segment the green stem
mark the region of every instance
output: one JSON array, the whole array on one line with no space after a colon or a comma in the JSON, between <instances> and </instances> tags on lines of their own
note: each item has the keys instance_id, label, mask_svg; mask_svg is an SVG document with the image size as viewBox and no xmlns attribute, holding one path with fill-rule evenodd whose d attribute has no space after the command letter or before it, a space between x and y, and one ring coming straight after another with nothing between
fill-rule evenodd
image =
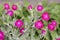
<instances>
[{"instance_id":1,"label":"green stem","mask_svg":"<svg viewBox=\"0 0 60 40\"><path fill-rule=\"evenodd\" d=\"M34 40L33 31L33 25L31 28L31 40ZM34 17L33 18L34 14L33 16L33 10L31 10L31 19L33 19ZM31 21L32 21L33 20L31 20Z\"/></svg>"}]
</instances>

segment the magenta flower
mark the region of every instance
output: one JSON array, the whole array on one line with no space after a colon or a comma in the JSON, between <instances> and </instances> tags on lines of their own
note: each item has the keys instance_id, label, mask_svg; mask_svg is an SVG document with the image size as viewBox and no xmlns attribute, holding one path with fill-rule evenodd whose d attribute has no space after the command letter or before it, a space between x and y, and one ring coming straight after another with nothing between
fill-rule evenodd
<instances>
[{"instance_id":1,"label":"magenta flower","mask_svg":"<svg viewBox=\"0 0 60 40\"><path fill-rule=\"evenodd\" d=\"M41 34L44 36L46 34L46 30L41 30Z\"/></svg>"},{"instance_id":2,"label":"magenta flower","mask_svg":"<svg viewBox=\"0 0 60 40\"><path fill-rule=\"evenodd\" d=\"M29 5L28 8L30 11L32 9L32 5Z\"/></svg>"},{"instance_id":3,"label":"magenta flower","mask_svg":"<svg viewBox=\"0 0 60 40\"><path fill-rule=\"evenodd\" d=\"M58 40L60 40L60 38L55 39Z\"/></svg>"},{"instance_id":4,"label":"magenta flower","mask_svg":"<svg viewBox=\"0 0 60 40\"><path fill-rule=\"evenodd\" d=\"M55 30L55 26L51 25L53 24L48 24L48 29L51 31Z\"/></svg>"},{"instance_id":5,"label":"magenta flower","mask_svg":"<svg viewBox=\"0 0 60 40\"><path fill-rule=\"evenodd\" d=\"M17 10L17 5L13 4L15 5L12 5L12 9L15 10Z\"/></svg>"},{"instance_id":6,"label":"magenta flower","mask_svg":"<svg viewBox=\"0 0 60 40\"><path fill-rule=\"evenodd\" d=\"M4 40L4 34L0 29L0 39L3 40Z\"/></svg>"},{"instance_id":7,"label":"magenta flower","mask_svg":"<svg viewBox=\"0 0 60 40\"><path fill-rule=\"evenodd\" d=\"M0 40L4 40L4 38L0 37Z\"/></svg>"},{"instance_id":8,"label":"magenta flower","mask_svg":"<svg viewBox=\"0 0 60 40\"><path fill-rule=\"evenodd\" d=\"M39 20L35 22L35 26L38 30L39 29L43 28L44 25L42 21L40 20Z\"/></svg>"},{"instance_id":9,"label":"magenta flower","mask_svg":"<svg viewBox=\"0 0 60 40\"><path fill-rule=\"evenodd\" d=\"M37 11L42 11L44 7L42 5L38 5L37 7Z\"/></svg>"},{"instance_id":10,"label":"magenta flower","mask_svg":"<svg viewBox=\"0 0 60 40\"><path fill-rule=\"evenodd\" d=\"M9 16L13 16L14 14L12 10L8 10L7 13Z\"/></svg>"},{"instance_id":11,"label":"magenta flower","mask_svg":"<svg viewBox=\"0 0 60 40\"><path fill-rule=\"evenodd\" d=\"M10 7L8 3L5 3L4 6L5 11L6 10L10 9Z\"/></svg>"},{"instance_id":12,"label":"magenta flower","mask_svg":"<svg viewBox=\"0 0 60 40\"><path fill-rule=\"evenodd\" d=\"M49 14L47 13L49 12L44 12L42 15L42 19L46 21L48 21L50 18Z\"/></svg>"},{"instance_id":13,"label":"magenta flower","mask_svg":"<svg viewBox=\"0 0 60 40\"><path fill-rule=\"evenodd\" d=\"M15 26L17 26L18 28L22 27L24 23L23 22L23 21L18 19L17 21L16 19Z\"/></svg>"},{"instance_id":14,"label":"magenta flower","mask_svg":"<svg viewBox=\"0 0 60 40\"><path fill-rule=\"evenodd\" d=\"M24 33L25 28L21 28L20 31L21 34L25 34Z\"/></svg>"},{"instance_id":15,"label":"magenta flower","mask_svg":"<svg viewBox=\"0 0 60 40\"><path fill-rule=\"evenodd\" d=\"M57 26L57 22L54 20L53 19L51 23L53 26Z\"/></svg>"}]
</instances>

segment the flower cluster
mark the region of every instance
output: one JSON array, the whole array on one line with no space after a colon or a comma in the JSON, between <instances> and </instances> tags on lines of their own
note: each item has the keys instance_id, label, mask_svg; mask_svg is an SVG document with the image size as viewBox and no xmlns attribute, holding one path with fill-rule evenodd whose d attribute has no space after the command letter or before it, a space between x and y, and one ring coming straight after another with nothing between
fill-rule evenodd
<instances>
[{"instance_id":1,"label":"flower cluster","mask_svg":"<svg viewBox=\"0 0 60 40\"><path fill-rule=\"evenodd\" d=\"M10 5L7 3L5 3L4 6L4 10L7 10L6 14L10 16L13 16L14 14L13 10L14 11L16 11L18 9L17 5L13 4L11 8ZM22 24L24 24L22 20L19 19L15 21L14 25L18 28L20 29L20 33L23 34L25 32L21 31L26 29L21 27L24 25ZM12 7L12 11L11 9Z\"/></svg>"},{"instance_id":2,"label":"flower cluster","mask_svg":"<svg viewBox=\"0 0 60 40\"><path fill-rule=\"evenodd\" d=\"M44 27L44 23L41 21L43 20L48 21L50 20L50 16L48 12L43 12L42 15L42 20L39 20L36 21L35 24L36 29L40 29ZM48 29L51 31L55 30L55 26L57 26L57 22L54 20L52 20L52 22L48 24ZM15 25L16 26L19 28L21 28L23 25L24 24L22 20L16 20ZM13 12L12 10L16 10L17 10L17 5L12 5L12 8L13 9L8 11L7 12L8 15L13 16ZM38 5L36 9L38 10L36 11L41 11L45 8L41 5ZM9 4L4 4L4 6L6 10L10 9L10 8ZM32 5L29 5L28 8L30 11L32 9ZM23 34L22 30L24 30L24 28L23 28L19 31Z\"/></svg>"},{"instance_id":3,"label":"flower cluster","mask_svg":"<svg viewBox=\"0 0 60 40\"><path fill-rule=\"evenodd\" d=\"M14 13L13 10L17 10L17 5L13 4L11 8L10 5L7 3L5 3L4 6L4 10L7 10L6 14L10 15L8 16L13 16ZM11 9L12 7L12 11Z\"/></svg>"},{"instance_id":4,"label":"flower cluster","mask_svg":"<svg viewBox=\"0 0 60 40\"><path fill-rule=\"evenodd\" d=\"M45 35L46 31L41 28L45 27L44 26L44 24L43 20L47 22L50 20L50 16L48 12L43 12L40 20L37 20L34 25L35 25L36 29L42 29L42 33L43 34L44 33ZM56 26L57 26L57 22L54 20L52 20L50 24L49 22L47 28L51 31L55 30ZM42 5L38 5L37 8L38 11L42 11L44 7Z\"/></svg>"},{"instance_id":5,"label":"flower cluster","mask_svg":"<svg viewBox=\"0 0 60 40\"><path fill-rule=\"evenodd\" d=\"M56 29L57 25L58 24L56 20L51 20L51 16L50 16L50 13L48 11L43 11L44 10L44 6L43 5L37 5L35 12L37 10L37 12L41 12L42 13L40 17L41 17L41 19L38 19L33 21L33 25L35 27L35 29L39 30L41 32L41 34L43 37L46 33L48 29L49 31L54 31ZM14 4L11 6L7 3L4 4L4 10L6 10L6 14L11 17L14 16L14 11L17 11L18 10L18 6L16 4ZM25 23L24 23L25 21L21 19L17 19L14 21L14 23L13 23L14 25L13 26L15 26L17 29L19 29L19 32L22 35L25 33L25 27L24 27L25 25L24 25ZM0 30L0 40L4 40L4 33ZM28 5L27 9L31 12L33 8L33 6L32 5ZM45 23L47 23L47 26L45 27L44 21ZM24 14L22 13L21 14L23 14L23 16L25 19ZM31 15L29 17L35 16L35 15L33 15L31 16ZM60 40L60 38L58 38L56 40ZM47 28L47 30L43 28ZM27 19L28 17L26 17ZM24 11L25 12L25 10ZM23 11L23 10L22 11ZM31 10L31 11L30 10ZM27 12L27 11L26 11ZM50 20L51 20L51 21ZM28 24L28 23L27 23ZM31 25L30 25L31 26ZM40 30L41 30L41 31Z\"/></svg>"},{"instance_id":6,"label":"flower cluster","mask_svg":"<svg viewBox=\"0 0 60 40\"><path fill-rule=\"evenodd\" d=\"M20 29L20 33L23 34L25 29L26 28L22 28L22 27L24 24L25 23L21 20L19 19L17 20L16 20L14 24L15 24L16 27Z\"/></svg>"}]
</instances>

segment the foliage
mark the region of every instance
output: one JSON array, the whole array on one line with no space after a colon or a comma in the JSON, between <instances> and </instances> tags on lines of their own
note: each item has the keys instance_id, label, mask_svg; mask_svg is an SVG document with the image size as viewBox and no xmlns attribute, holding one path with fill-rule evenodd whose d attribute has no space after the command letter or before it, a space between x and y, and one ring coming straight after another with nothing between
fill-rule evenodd
<instances>
[{"instance_id":1,"label":"foliage","mask_svg":"<svg viewBox=\"0 0 60 40\"><path fill-rule=\"evenodd\" d=\"M28 10L26 6L30 3L27 4L27 1L24 7L21 6L21 4L20 6L18 2L17 6L19 6L18 9L19 10L14 11L14 16L11 17L5 14L6 10L5 12L3 5L0 4L0 29L4 32L6 37L5 36L5 40L56 40L56 38L60 36L60 4L56 3L52 3L48 5L47 6L47 2L43 2L42 5L44 6L44 10L41 12L37 12L36 9ZM48 30L46 25L48 24L44 21L45 27L42 29L45 29L47 32L43 37L40 32L41 32L41 30L37 30L34 25L34 22L39 19L42 19L40 18L42 14L42 12L44 12L45 11L49 12L51 19L55 19L56 20L58 24L55 30L52 32ZM22 36L19 32L19 29L14 26L14 25L15 20L19 19L20 19L24 21L24 26L23 27L27 29L23 32L25 32Z\"/></svg>"}]
</instances>

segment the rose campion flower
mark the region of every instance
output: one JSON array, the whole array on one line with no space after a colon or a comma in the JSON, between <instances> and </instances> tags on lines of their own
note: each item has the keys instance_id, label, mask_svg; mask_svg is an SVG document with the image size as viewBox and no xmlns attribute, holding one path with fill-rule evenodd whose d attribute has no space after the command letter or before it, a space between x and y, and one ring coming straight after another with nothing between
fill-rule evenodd
<instances>
[{"instance_id":1,"label":"rose campion flower","mask_svg":"<svg viewBox=\"0 0 60 40\"><path fill-rule=\"evenodd\" d=\"M48 28L50 31L54 31L55 30L55 26L51 25L53 24L48 24Z\"/></svg>"},{"instance_id":2,"label":"rose campion flower","mask_svg":"<svg viewBox=\"0 0 60 40\"><path fill-rule=\"evenodd\" d=\"M30 11L32 9L32 5L29 5L28 8Z\"/></svg>"},{"instance_id":3,"label":"rose campion flower","mask_svg":"<svg viewBox=\"0 0 60 40\"><path fill-rule=\"evenodd\" d=\"M17 8L17 5L13 4L12 6L12 10L17 10L18 6Z\"/></svg>"},{"instance_id":4,"label":"rose campion flower","mask_svg":"<svg viewBox=\"0 0 60 40\"><path fill-rule=\"evenodd\" d=\"M15 26L19 28L21 28L23 25L24 24L22 20L19 19L15 21Z\"/></svg>"},{"instance_id":5,"label":"rose campion flower","mask_svg":"<svg viewBox=\"0 0 60 40\"><path fill-rule=\"evenodd\" d=\"M42 19L46 21L48 21L50 18L49 14L47 13L49 12L44 12L42 15Z\"/></svg>"},{"instance_id":6,"label":"rose campion flower","mask_svg":"<svg viewBox=\"0 0 60 40\"><path fill-rule=\"evenodd\" d=\"M8 10L6 14L10 15L8 16L13 16L14 14L15 13L11 10Z\"/></svg>"},{"instance_id":7,"label":"rose campion flower","mask_svg":"<svg viewBox=\"0 0 60 40\"><path fill-rule=\"evenodd\" d=\"M41 30L41 34L44 36L46 34L46 30Z\"/></svg>"},{"instance_id":8,"label":"rose campion flower","mask_svg":"<svg viewBox=\"0 0 60 40\"><path fill-rule=\"evenodd\" d=\"M4 40L4 38L0 37L0 40Z\"/></svg>"},{"instance_id":9,"label":"rose campion flower","mask_svg":"<svg viewBox=\"0 0 60 40\"><path fill-rule=\"evenodd\" d=\"M42 21L40 20L39 20L35 22L35 26L38 30L39 29L43 28L44 25Z\"/></svg>"},{"instance_id":10,"label":"rose campion flower","mask_svg":"<svg viewBox=\"0 0 60 40\"><path fill-rule=\"evenodd\" d=\"M20 31L21 34L25 34L24 33L25 28L21 28Z\"/></svg>"},{"instance_id":11,"label":"rose campion flower","mask_svg":"<svg viewBox=\"0 0 60 40\"><path fill-rule=\"evenodd\" d=\"M53 26L57 26L57 22L54 20L53 19L51 23Z\"/></svg>"},{"instance_id":12,"label":"rose campion flower","mask_svg":"<svg viewBox=\"0 0 60 40\"><path fill-rule=\"evenodd\" d=\"M60 40L60 38L56 38L56 40Z\"/></svg>"},{"instance_id":13,"label":"rose campion flower","mask_svg":"<svg viewBox=\"0 0 60 40\"><path fill-rule=\"evenodd\" d=\"M0 29L0 40L4 40L4 34Z\"/></svg>"},{"instance_id":14,"label":"rose campion flower","mask_svg":"<svg viewBox=\"0 0 60 40\"><path fill-rule=\"evenodd\" d=\"M37 7L37 11L42 11L44 7L42 5L38 5Z\"/></svg>"},{"instance_id":15,"label":"rose campion flower","mask_svg":"<svg viewBox=\"0 0 60 40\"><path fill-rule=\"evenodd\" d=\"M6 10L10 9L10 5L7 3L4 4L4 9Z\"/></svg>"}]
</instances>

